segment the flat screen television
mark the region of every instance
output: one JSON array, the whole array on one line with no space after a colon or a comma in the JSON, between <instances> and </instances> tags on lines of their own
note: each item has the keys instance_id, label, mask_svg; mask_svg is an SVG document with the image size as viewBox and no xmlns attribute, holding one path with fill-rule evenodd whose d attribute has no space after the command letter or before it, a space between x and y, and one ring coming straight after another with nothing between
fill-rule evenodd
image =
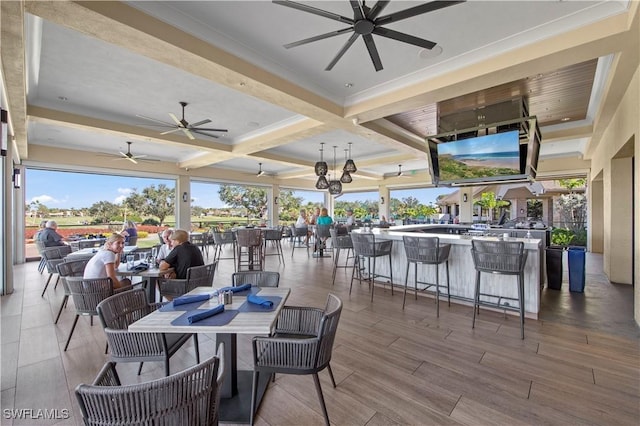
<instances>
[{"instance_id":1,"label":"flat screen television","mask_svg":"<svg viewBox=\"0 0 640 426\"><path fill-rule=\"evenodd\" d=\"M430 167L433 184L440 186L459 186L476 185L506 182L531 181L535 179L539 150L539 133L534 118L527 118L534 122L519 126L507 126L503 124L484 127L481 131L486 134L475 137L461 139L457 136L461 134L466 135L470 133L466 130L457 134L452 132L426 138L429 150Z\"/></svg>"}]
</instances>

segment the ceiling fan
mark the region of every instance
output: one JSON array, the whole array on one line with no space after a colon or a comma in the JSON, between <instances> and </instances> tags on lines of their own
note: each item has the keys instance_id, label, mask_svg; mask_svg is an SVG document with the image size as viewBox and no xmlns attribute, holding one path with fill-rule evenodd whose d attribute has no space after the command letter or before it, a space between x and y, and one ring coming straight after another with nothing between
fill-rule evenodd
<instances>
[{"instance_id":1,"label":"ceiling fan","mask_svg":"<svg viewBox=\"0 0 640 426\"><path fill-rule=\"evenodd\" d=\"M265 171L263 170L262 169L262 163L259 163L259 170L257 174L256 173L256 177L260 177L265 175Z\"/></svg>"},{"instance_id":2,"label":"ceiling fan","mask_svg":"<svg viewBox=\"0 0 640 426\"><path fill-rule=\"evenodd\" d=\"M218 135L211 134L208 132L229 132L225 129L210 128L198 127L211 122L211 120L207 119L194 123L189 123L185 118L185 108L188 104L187 102L181 101L179 103L182 108L182 118L178 119L173 113L169 113L169 115L174 122L174 123L167 122L142 115L136 115L140 118L158 123L154 126L166 127L171 129L159 134L164 135L176 132L181 131L191 140L195 139L193 133L201 134L209 137L218 138Z\"/></svg>"},{"instance_id":3,"label":"ceiling fan","mask_svg":"<svg viewBox=\"0 0 640 426\"><path fill-rule=\"evenodd\" d=\"M119 150L120 155L106 154L98 154L104 156L115 157L114 160L127 160L135 164L139 161L160 161L155 159L146 159L147 155L133 155L131 151L131 146L133 142L128 141L126 142L128 145L126 153Z\"/></svg>"},{"instance_id":4,"label":"ceiling fan","mask_svg":"<svg viewBox=\"0 0 640 426\"><path fill-rule=\"evenodd\" d=\"M377 1L373 7L366 6L365 1L353 0L349 1L353 10L353 18L346 17L327 11L303 4L291 1L278 1L274 0L273 3L285 6L344 23L349 24L346 28L315 36L284 45L287 49L336 36L354 32L325 69L327 71L331 70L356 40L358 36L362 36L376 71L384 69L372 35L373 34L406 43L425 48L429 50L436 46L435 42L423 39L383 27L385 25L467 1L434 1L409 8L388 15L378 16L390 1Z\"/></svg>"}]
</instances>

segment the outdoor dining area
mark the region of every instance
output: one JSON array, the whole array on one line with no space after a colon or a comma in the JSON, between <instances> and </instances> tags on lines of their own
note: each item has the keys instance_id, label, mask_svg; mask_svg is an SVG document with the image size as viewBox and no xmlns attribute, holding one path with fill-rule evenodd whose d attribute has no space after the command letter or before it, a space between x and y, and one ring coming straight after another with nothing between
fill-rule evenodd
<instances>
[{"instance_id":1,"label":"outdoor dining area","mask_svg":"<svg viewBox=\"0 0 640 426\"><path fill-rule=\"evenodd\" d=\"M297 232L295 227L240 228L223 232L191 233L190 240L201 252L205 265L191 267L186 279L167 279L154 261L155 250L126 246L116 274L131 278L131 287L115 288L109 280L87 280L82 277L84 267L99 248L63 249L59 258L17 265L21 288L3 300L4 316L12 299L22 298L20 322L12 333L20 331L14 380L43 380L43 385L2 405L6 407L61 407L74 424L227 424L360 424L385 423L408 424L547 422L552 424L579 422L632 424L637 420L635 380L622 378L633 370L634 343L629 339L578 327L527 319L519 312L509 315L476 306L447 300L449 289L448 247L421 244L401 269L391 262L391 247L402 244L372 233L330 226ZM424 270L442 271L439 279L423 287ZM614 387L605 384L610 380L622 380ZM574 361L566 353L582 354ZM23 352L28 338L31 351ZM587 333L589 344L579 340Z\"/></svg>"}]
</instances>

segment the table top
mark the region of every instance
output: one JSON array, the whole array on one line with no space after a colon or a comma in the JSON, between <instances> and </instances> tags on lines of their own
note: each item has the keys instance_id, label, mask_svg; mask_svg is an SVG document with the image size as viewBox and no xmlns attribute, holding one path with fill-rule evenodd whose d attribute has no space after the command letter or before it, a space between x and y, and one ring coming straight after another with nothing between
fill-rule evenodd
<instances>
[{"instance_id":1,"label":"table top","mask_svg":"<svg viewBox=\"0 0 640 426\"><path fill-rule=\"evenodd\" d=\"M87 248L78 250L67 255L65 258L82 257L91 257L97 253L101 248ZM124 255L128 254L137 249L137 246L125 246L123 252Z\"/></svg>"},{"instance_id":2,"label":"table top","mask_svg":"<svg viewBox=\"0 0 640 426\"><path fill-rule=\"evenodd\" d=\"M160 271L159 267L151 267L148 269L140 271L132 270L127 269L127 265L126 261L122 261L119 265L116 271L116 275L123 276L128 276L151 277L158 277L162 276L168 272L172 271L173 269L166 270ZM137 266L144 261L137 260L133 263Z\"/></svg>"},{"instance_id":3,"label":"table top","mask_svg":"<svg viewBox=\"0 0 640 426\"><path fill-rule=\"evenodd\" d=\"M173 320L185 313L184 311L170 311L162 312L157 310L130 325L128 330L132 332L194 333L214 333L237 334L267 335L271 333L279 313L290 293L290 288L282 288L262 287L257 296L276 296L281 297L280 303L272 311L258 312L240 312L226 325L215 326L194 324L181 326L171 325ZM238 309L246 301L246 297L233 295L233 304L225 305L225 309ZM198 287L188 294L210 294L217 289L210 287ZM213 308L219 303L216 296L202 304L199 309Z\"/></svg>"}]
</instances>

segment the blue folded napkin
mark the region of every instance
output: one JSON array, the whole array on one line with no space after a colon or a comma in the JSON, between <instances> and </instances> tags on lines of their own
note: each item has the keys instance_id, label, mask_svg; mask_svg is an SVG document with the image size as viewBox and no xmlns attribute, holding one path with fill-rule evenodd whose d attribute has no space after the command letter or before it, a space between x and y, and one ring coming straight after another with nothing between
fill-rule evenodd
<instances>
[{"instance_id":1,"label":"blue folded napkin","mask_svg":"<svg viewBox=\"0 0 640 426\"><path fill-rule=\"evenodd\" d=\"M231 291L235 293L243 291L250 290L252 286L252 284L244 284L239 286L233 287L231 286L218 289L218 293L221 293L227 291Z\"/></svg>"},{"instance_id":2,"label":"blue folded napkin","mask_svg":"<svg viewBox=\"0 0 640 426\"><path fill-rule=\"evenodd\" d=\"M192 303L204 301L211 299L209 294L198 294L196 295L184 295L174 299L173 301L173 305L175 306Z\"/></svg>"},{"instance_id":3,"label":"blue folded napkin","mask_svg":"<svg viewBox=\"0 0 640 426\"><path fill-rule=\"evenodd\" d=\"M224 312L224 305L221 304L213 308L197 312L197 313L189 315L187 318L189 325L199 321L213 316Z\"/></svg>"},{"instance_id":4,"label":"blue folded napkin","mask_svg":"<svg viewBox=\"0 0 640 426\"><path fill-rule=\"evenodd\" d=\"M273 307L273 302L265 299L256 295L251 294L247 297L247 301L250 303L258 305L265 307Z\"/></svg>"}]
</instances>

